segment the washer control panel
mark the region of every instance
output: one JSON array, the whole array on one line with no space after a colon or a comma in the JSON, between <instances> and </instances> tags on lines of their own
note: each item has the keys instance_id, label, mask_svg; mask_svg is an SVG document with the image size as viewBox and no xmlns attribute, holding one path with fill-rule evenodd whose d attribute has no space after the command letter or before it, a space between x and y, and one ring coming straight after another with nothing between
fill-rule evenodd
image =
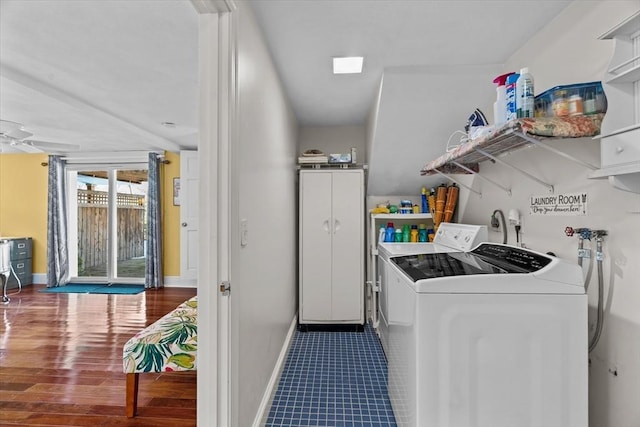
<instances>
[{"instance_id":1,"label":"washer control panel","mask_svg":"<svg viewBox=\"0 0 640 427\"><path fill-rule=\"evenodd\" d=\"M523 249L505 245L491 244L483 244L474 249L471 253L478 255L489 262L504 268L509 268L520 269L524 272L530 273L540 270L546 266L551 262L551 258Z\"/></svg>"},{"instance_id":2,"label":"washer control panel","mask_svg":"<svg viewBox=\"0 0 640 427\"><path fill-rule=\"evenodd\" d=\"M488 241L488 231L487 226L465 224L441 223L437 231L433 242L445 246L462 251L469 251L481 243Z\"/></svg>"}]
</instances>

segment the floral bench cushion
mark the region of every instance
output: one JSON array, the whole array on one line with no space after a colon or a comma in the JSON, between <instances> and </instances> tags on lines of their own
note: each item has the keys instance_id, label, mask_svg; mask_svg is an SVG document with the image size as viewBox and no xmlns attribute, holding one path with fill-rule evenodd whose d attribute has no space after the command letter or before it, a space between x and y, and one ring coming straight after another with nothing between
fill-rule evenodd
<instances>
[{"instance_id":1,"label":"floral bench cushion","mask_svg":"<svg viewBox=\"0 0 640 427\"><path fill-rule=\"evenodd\" d=\"M123 349L123 369L125 373L136 373L196 370L197 342L197 296L182 303L175 309L144 329L128 340Z\"/></svg>"}]
</instances>

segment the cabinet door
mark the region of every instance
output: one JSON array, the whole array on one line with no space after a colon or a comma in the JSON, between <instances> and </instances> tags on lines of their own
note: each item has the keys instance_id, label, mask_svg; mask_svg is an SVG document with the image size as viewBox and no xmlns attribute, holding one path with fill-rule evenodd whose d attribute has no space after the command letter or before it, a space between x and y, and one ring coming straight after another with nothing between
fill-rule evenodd
<instances>
[{"instance_id":1,"label":"cabinet door","mask_svg":"<svg viewBox=\"0 0 640 427\"><path fill-rule=\"evenodd\" d=\"M333 236L332 247L332 303L333 311L332 316L334 321L358 321L362 318L364 265L363 261L364 251L364 215L363 211L364 187L362 171L333 172L332 189Z\"/></svg>"},{"instance_id":2,"label":"cabinet door","mask_svg":"<svg viewBox=\"0 0 640 427\"><path fill-rule=\"evenodd\" d=\"M331 228L332 224L331 209L331 187L332 177L330 172L300 171L300 316L301 322L312 321L327 321L331 319Z\"/></svg>"}]
</instances>

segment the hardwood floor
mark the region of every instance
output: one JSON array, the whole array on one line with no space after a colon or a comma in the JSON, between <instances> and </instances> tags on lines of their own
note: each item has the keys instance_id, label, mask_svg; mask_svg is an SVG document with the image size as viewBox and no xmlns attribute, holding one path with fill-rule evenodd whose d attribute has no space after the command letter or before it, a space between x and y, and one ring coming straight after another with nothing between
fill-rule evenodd
<instances>
[{"instance_id":1,"label":"hardwood floor","mask_svg":"<svg viewBox=\"0 0 640 427\"><path fill-rule=\"evenodd\" d=\"M122 347L131 336L173 309L179 304L196 294L196 289L172 288L149 290L137 295L67 294L38 292L44 285L28 285L20 294L11 296L11 302L0 307L0 426L196 426L196 372L182 372L141 374L137 417L129 420L125 415L125 375L122 371Z\"/></svg>"}]
</instances>

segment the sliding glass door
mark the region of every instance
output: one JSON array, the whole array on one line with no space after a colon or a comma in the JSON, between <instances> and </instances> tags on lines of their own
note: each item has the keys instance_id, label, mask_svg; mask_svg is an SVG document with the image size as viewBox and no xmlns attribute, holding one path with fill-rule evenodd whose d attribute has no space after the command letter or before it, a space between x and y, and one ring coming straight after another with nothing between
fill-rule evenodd
<instances>
[{"instance_id":1,"label":"sliding glass door","mask_svg":"<svg viewBox=\"0 0 640 427\"><path fill-rule=\"evenodd\" d=\"M146 165L135 165L140 168L110 166L92 167L77 165L67 171L69 196L68 206L70 245L70 277L75 281L120 282L143 283L145 274L147 182Z\"/></svg>"}]
</instances>

